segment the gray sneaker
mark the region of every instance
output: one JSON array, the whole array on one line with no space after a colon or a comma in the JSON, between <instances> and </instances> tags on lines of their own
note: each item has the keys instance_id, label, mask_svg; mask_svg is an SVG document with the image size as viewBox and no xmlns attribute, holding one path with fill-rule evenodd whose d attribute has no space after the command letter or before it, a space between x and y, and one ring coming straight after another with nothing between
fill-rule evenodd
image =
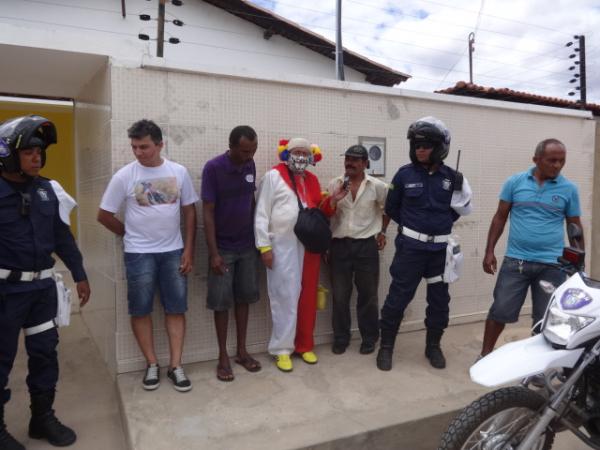
<instances>
[{"instance_id":1,"label":"gray sneaker","mask_svg":"<svg viewBox=\"0 0 600 450\"><path fill-rule=\"evenodd\" d=\"M192 386L190 380L186 376L181 366L168 370L167 374L168 378L172 381L174 389L180 392L186 392L192 389Z\"/></svg>"},{"instance_id":2,"label":"gray sneaker","mask_svg":"<svg viewBox=\"0 0 600 450\"><path fill-rule=\"evenodd\" d=\"M158 388L160 384L160 375L159 368L158 364L151 364L147 366L147 367L143 381L143 388L146 390L154 390Z\"/></svg>"}]
</instances>

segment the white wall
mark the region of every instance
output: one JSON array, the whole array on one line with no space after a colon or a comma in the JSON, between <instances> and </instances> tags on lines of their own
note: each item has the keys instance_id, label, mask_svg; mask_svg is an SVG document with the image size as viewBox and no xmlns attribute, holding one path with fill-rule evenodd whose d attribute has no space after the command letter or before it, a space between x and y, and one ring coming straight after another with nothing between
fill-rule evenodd
<instances>
[{"instance_id":1,"label":"white wall","mask_svg":"<svg viewBox=\"0 0 600 450\"><path fill-rule=\"evenodd\" d=\"M116 296L115 237L109 233L105 233L103 227L95 220L101 196L113 173L111 150L111 96L110 67L105 64L79 92L75 101L74 117L75 121L75 137L77 172L78 214L79 246L84 257L84 262L92 290L91 301L80 311L101 354L111 373L116 373Z\"/></svg>"},{"instance_id":2,"label":"white wall","mask_svg":"<svg viewBox=\"0 0 600 450\"><path fill-rule=\"evenodd\" d=\"M156 21L144 22L137 17L142 13L157 17L157 1L127 0L127 17L123 19L119 0L54 0L48 3L25 0L2 0L0 18L0 43L31 47L73 51L112 56L114 64L139 66L156 54L156 41L145 42L138 39L138 33L144 33L156 38ZM180 38L182 43L176 45L165 43L165 60L167 64L184 62L189 65L200 65L221 71L234 70L276 76L291 73L326 78L335 78L334 61L279 36L274 36L269 40L263 39L263 29L200 0L187 0L181 8L167 4L168 19L178 18L186 24L182 28L167 23L165 29L172 36ZM346 80L364 82L365 75L346 67ZM19 64L13 60L10 64Z\"/></svg>"},{"instance_id":3,"label":"white wall","mask_svg":"<svg viewBox=\"0 0 600 450\"><path fill-rule=\"evenodd\" d=\"M239 124L253 125L258 134L259 146L255 159L259 178L277 161L276 150L278 139L301 135L321 146L325 158L313 169L323 185L343 171L343 160L339 155L362 136L385 137L387 141L386 180L390 180L400 166L409 162L406 130L412 121L426 115L434 115L446 122L454 135L448 163L454 164L457 149L462 149L461 168L473 186L475 213L456 222L455 231L460 235L466 262L464 278L451 287L452 300L450 307L452 323L482 319L490 305L495 277L482 273L481 264L488 227L497 206L501 185L510 174L530 168L535 145L544 138L555 137L564 141L569 151L564 174L579 185L586 238L590 236L592 199L595 123L586 112L433 94L421 94L394 89L331 81L318 84L274 81L206 74L113 67L111 71L112 101L111 131L112 141L112 171L116 170L133 159L125 131L132 122L143 117L157 120L166 136L166 156L188 167L196 189L200 189L202 169L207 160L225 151L230 129ZM194 272L190 277L188 324L184 360L188 362L216 358L217 350L212 315L206 308L207 252L199 207L199 224ZM117 371L141 369L145 365L130 329L125 296L126 289L121 260L121 244L115 244L114 277L116 284L116 349ZM263 279L261 300L251 307L248 340L251 351L265 351L270 331L269 307ZM423 327L425 307L425 286L423 282L406 313L401 331ZM390 282L389 268L394 252L395 226L390 226L389 244L381 257L380 306L384 301ZM158 355L162 362L168 362L168 348L161 309L158 304L153 314ZM331 340L330 309L318 312L315 334L317 343ZM502 258L507 232L497 247L497 257ZM326 268L321 273L321 283L329 285ZM229 341L233 351L235 336L232 322ZM296 105L292 112L287 108L289 103Z\"/></svg>"}]
</instances>

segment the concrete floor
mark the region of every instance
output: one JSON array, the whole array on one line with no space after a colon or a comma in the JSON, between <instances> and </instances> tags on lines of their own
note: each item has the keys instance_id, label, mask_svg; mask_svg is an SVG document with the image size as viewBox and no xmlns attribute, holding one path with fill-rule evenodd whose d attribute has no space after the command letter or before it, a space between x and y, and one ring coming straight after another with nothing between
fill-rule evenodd
<instances>
[{"instance_id":1,"label":"concrete floor","mask_svg":"<svg viewBox=\"0 0 600 450\"><path fill-rule=\"evenodd\" d=\"M470 381L467 371L479 352L481 345L482 323L451 327L444 337L444 347L448 360L447 370L432 369L424 357L424 331L401 334L398 338L393 371L385 373L375 369L375 355L359 355L356 340L344 355L333 355L327 345L315 349L321 359L317 365L311 367L295 357L293 372L286 374L277 370L268 355L258 355L264 369L258 373L249 373L234 364L236 380L227 384L215 378L215 361L187 365L186 371L195 388L189 393L175 392L162 372L161 386L155 392L145 392L141 386L142 373L121 374L117 381L126 419L125 425L132 450L203 449L345 449L392 449L429 450L437 448L442 431L456 411L486 391ZM522 326L510 327L502 338L506 342L529 334L525 321ZM557 450L582 450L573 439L561 440L553 447Z\"/></svg>"},{"instance_id":2,"label":"concrete floor","mask_svg":"<svg viewBox=\"0 0 600 450\"><path fill-rule=\"evenodd\" d=\"M74 429L78 436L78 441L68 449L79 450L127 450L114 379L110 376L95 345L91 339L87 328L78 314L73 314L71 321L71 325L60 330L59 358L60 368L60 377L54 406L58 417L62 422ZM55 449L48 442L30 439L27 435L29 417L29 397L25 381L27 370L27 362L25 350L21 338L20 349L9 382L9 387L12 391L12 399L5 407L6 423L11 434L30 450Z\"/></svg>"},{"instance_id":3,"label":"concrete floor","mask_svg":"<svg viewBox=\"0 0 600 450\"><path fill-rule=\"evenodd\" d=\"M108 373L79 315L74 314L71 326L61 330L60 356L61 374L55 407L60 420L77 430L78 440L70 449L101 450L147 450L224 449L230 450L303 448L317 450L383 449L430 450L437 448L441 432L455 412L485 391L469 381L467 370L479 351L482 323L451 327L443 340L449 367L442 371L430 368L422 354L424 332L403 333L399 336L393 370L386 374L375 369L375 355L360 356L355 341L344 355L333 355L326 345L317 349L321 361L310 367L297 358L292 374L278 372L267 355L258 355L264 370L255 374L245 372L240 366L234 365L236 380L230 383L219 382L215 377L215 361L185 366L195 388L190 393L179 393L173 390L163 373L162 384L156 392L146 392L140 387L142 373L123 374L118 377L116 385ZM6 419L10 432L30 450L55 448L45 442L32 440L27 437L29 415L27 390L24 381L26 374L26 355L21 347L9 384L14 396L6 409ZM583 450L588 448L567 433L557 437L553 450ZM524 321L522 326L511 326L502 338L505 342L524 336L528 331ZM126 419L122 424L119 408L119 394Z\"/></svg>"}]
</instances>

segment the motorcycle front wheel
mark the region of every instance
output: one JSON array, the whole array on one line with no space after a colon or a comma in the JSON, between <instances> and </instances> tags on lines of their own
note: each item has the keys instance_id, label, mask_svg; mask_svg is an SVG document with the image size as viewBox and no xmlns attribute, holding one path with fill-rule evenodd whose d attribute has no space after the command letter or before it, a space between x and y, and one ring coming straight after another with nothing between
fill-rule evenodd
<instances>
[{"instance_id":1,"label":"motorcycle front wheel","mask_svg":"<svg viewBox=\"0 0 600 450\"><path fill-rule=\"evenodd\" d=\"M516 449L529 430L535 423L539 416L540 411L546 400L538 394L524 387L508 387L491 392L478 399L465 408L451 423L443 435L438 450L512 450ZM555 433L548 428L533 446L531 450L550 450L553 444Z\"/></svg>"}]
</instances>

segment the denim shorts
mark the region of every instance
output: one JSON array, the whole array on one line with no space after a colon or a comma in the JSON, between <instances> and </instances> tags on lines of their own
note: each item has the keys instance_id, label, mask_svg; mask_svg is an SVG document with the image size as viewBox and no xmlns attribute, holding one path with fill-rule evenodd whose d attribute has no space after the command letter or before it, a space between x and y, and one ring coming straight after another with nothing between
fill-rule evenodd
<instances>
[{"instance_id":1,"label":"denim shorts","mask_svg":"<svg viewBox=\"0 0 600 450\"><path fill-rule=\"evenodd\" d=\"M225 311L231 308L235 304L245 303L248 304L254 303L259 299L258 278L258 250L251 248L246 250L236 251L219 250L219 253L223 259L227 270L224 275L216 275L209 267L207 293L207 308L216 311Z\"/></svg>"},{"instance_id":2,"label":"denim shorts","mask_svg":"<svg viewBox=\"0 0 600 450\"><path fill-rule=\"evenodd\" d=\"M181 274L179 270L183 249L160 253L124 253L124 258L127 282L128 308L130 316L145 316L151 313L153 309L153 301L157 286L160 293L160 299L166 314L184 314L187 309L187 277Z\"/></svg>"},{"instance_id":3,"label":"denim shorts","mask_svg":"<svg viewBox=\"0 0 600 450\"><path fill-rule=\"evenodd\" d=\"M539 284L540 280L549 281L557 287L565 281L566 275L558 267L553 265L521 260L510 257L505 257L499 272L493 294L494 300L487 318L502 323L513 323L518 321L519 314L527 294L528 289L531 288L533 324L542 319L551 295L544 292Z\"/></svg>"}]
</instances>

